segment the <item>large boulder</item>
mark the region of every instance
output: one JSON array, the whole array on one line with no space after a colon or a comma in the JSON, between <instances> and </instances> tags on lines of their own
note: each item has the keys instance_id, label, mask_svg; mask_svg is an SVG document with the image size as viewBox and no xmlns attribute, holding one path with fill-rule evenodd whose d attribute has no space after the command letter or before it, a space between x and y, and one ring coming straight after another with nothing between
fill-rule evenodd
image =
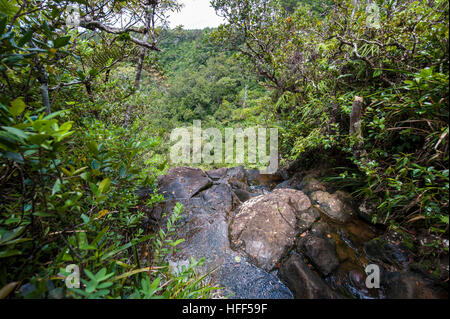
<instances>
[{"instance_id":1,"label":"large boulder","mask_svg":"<svg viewBox=\"0 0 450 319\"><path fill-rule=\"evenodd\" d=\"M164 195L166 199L188 199L196 195L196 194L212 185L212 181L200 168L182 167L169 169L168 173L159 180L158 185L159 192Z\"/></svg>"},{"instance_id":2,"label":"large boulder","mask_svg":"<svg viewBox=\"0 0 450 319\"><path fill-rule=\"evenodd\" d=\"M234 218L230 226L230 237L232 248L243 252L254 261L256 265L267 271L273 269L283 255L293 246L297 232L296 229L296 215L300 214L310 208L311 202L303 192L289 189L278 189L269 194L255 197L242 204L237 215Z\"/></svg>"},{"instance_id":3,"label":"large boulder","mask_svg":"<svg viewBox=\"0 0 450 319\"><path fill-rule=\"evenodd\" d=\"M279 273L279 276L292 292L295 299L335 299L336 295L317 274L310 270L299 255L294 253L290 255L288 259L282 263Z\"/></svg>"},{"instance_id":4,"label":"large boulder","mask_svg":"<svg viewBox=\"0 0 450 319\"><path fill-rule=\"evenodd\" d=\"M349 220L351 216L349 210L345 207L343 203L336 194L330 194L327 192L319 190L311 193L310 197L312 202L317 205L320 210L330 218L336 221L341 222L345 222Z\"/></svg>"}]
</instances>

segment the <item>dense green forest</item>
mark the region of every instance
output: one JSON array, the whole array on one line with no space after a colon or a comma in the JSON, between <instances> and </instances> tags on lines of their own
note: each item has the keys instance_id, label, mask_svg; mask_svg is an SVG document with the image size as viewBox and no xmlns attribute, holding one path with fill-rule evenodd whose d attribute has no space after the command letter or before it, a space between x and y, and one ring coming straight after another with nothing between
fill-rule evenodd
<instances>
[{"instance_id":1,"label":"dense green forest","mask_svg":"<svg viewBox=\"0 0 450 319\"><path fill-rule=\"evenodd\" d=\"M199 30L169 29L163 17L180 6L175 0L98 1L12 1L0 0L0 298L209 298L216 288L205 283L196 268L203 260L192 260L182 273L173 274L165 258L183 239L177 239L175 224L184 214L180 204L159 232L145 226L147 209L165 198L156 191L157 177L172 167L168 157L169 134L173 128L192 125L193 120L202 120L203 127L278 127L280 166L306 169L325 164L330 170L329 181L352 194L357 201L369 201L375 208L368 219L374 224L396 229L407 237L422 230L436 239L418 247L420 258L431 274L438 271L435 260L448 253L449 195L449 90L449 31L448 2L444 0L309 1L293 0L211 0L213 7L227 22L218 28ZM64 283L67 264L80 264L83 287L68 289ZM66 20L71 6L80 12L76 27ZM143 202L137 194L141 188L154 189L152 195ZM362 100L362 113L355 123L352 106ZM118 23L123 16L130 21Z\"/></svg>"}]
</instances>

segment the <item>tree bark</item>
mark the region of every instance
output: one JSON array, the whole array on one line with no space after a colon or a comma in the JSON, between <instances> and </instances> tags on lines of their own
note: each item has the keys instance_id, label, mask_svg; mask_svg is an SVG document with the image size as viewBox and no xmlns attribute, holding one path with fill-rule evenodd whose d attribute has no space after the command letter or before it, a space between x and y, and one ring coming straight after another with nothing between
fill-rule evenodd
<instances>
[{"instance_id":1,"label":"tree bark","mask_svg":"<svg viewBox=\"0 0 450 319\"><path fill-rule=\"evenodd\" d=\"M140 87L140 82L143 66L146 53L146 49L144 48L142 48L141 53L140 53L137 67L135 80L134 85L137 91Z\"/></svg>"},{"instance_id":2,"label":"tree bark","mask_svg":"<svg viewBox=\"0 0 450 319\"><path fill-rule=\"evenodd\" d=\"M363 98L361 97L355 96L353 101L351 113L350 118L350 123L349 134L352 135L356 133L357 133L357 135L362 137L361 132L361 123L362 112Z\"/></svg>"},{"instance_id":3,"label":"tree bark","mask_svg":"<svg viewBox=\"0 0 450 319\"><path fill-rule=\"evenodd\" d=\"M351 113L350 118L350 122L349 135L357 139L353 147L353 155L360 160L362 165L368 164L367 152L364 148L364 140L362 134L361 124L362 112L363 98L361 97L355 96L353 101Z\"/></svg>"}]
</instances>

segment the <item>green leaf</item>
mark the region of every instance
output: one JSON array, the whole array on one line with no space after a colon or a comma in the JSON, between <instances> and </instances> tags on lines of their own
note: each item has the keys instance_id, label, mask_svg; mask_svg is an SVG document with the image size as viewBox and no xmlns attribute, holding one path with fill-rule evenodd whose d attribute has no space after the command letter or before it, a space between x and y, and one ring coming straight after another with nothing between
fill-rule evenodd
<instances>
[{"instance_id":1,"label":"green leaf","mask_svg":"<svg viewBox=\"0 0 450 319\"><path fill-rule=\"evenodd\" d=\"M2 126L3 129L8 132L14 135L20 139L23 140L27 138L28 136L25 132L19 129L12 127Z\"/></svg>"},{"instance_id":2,"label":"green leaf","mask_svg":"<svg viewBox=\"0 0 450 319\"><path fill-rule=\"evenodd\" d=\"M382 70L378 69L376 69L373 73L373 78L377 77L382 74Z\"/></svg>"},{"instance_id":3,"label":"green leaf","mask_svg":"<svg viewBox=\"0 0 450 319\"><path fill-rule=\"evenodd\" d=\"M99 185L98 189L100 193L104 193L109 189L111 180L109 179L111 178L106 178L102 180Z\"/></svg>"},{"instance_id":4,"label":"green leaf","mask_svg":"<svg viewBox=\"0 0 450 319\"><path fill-rule=\"evenodd\" d=\"M70 36L63 36L65 37L60 37L54 40L54 48L59 48L64 46L68 44L71 38Z\"/></svg>"},{"instance_id":5,"label":"green leaf","mask_svg":"<svg viewBox=\"0 0 450 319\"><path fill-rule=\"evenodd\" d=\"M52 196L57 193L61 190L61 186L62 186L60 179L58 178L55 183L52 190Z\"/></svg>"},{"instance_id":6,"label":"green leaf","mask_svg":"<svg viewBox=\"0 0 450 319\"><path fill-rule=\"evenodd\" d=\"M21 253L21 251L17 250L7 250L5 251L0 251L0 258L11 257L9 256L20 255Z\"/></svg>"},{"instance_id":7,"label":"green leaf","mask_svg":"<svg viewBox=\"0 0 450 319\"><path fill-rule=\"evenodd\" d=\"M32 38L32 36L34 32L32 29L28 31L27 31L23 37L18 41L18 45L21 47L25 44L29 42Z\"/></svg>"},{"instance_id":8,"label":"green leaf","mask_svg":"<svg viewBox=\"0 0 450 319\"><path fill-rule=\"evenodd\" d=\"M15 99L11 102L11 106L9 109L10 113L15 117L23 112L26 106L21 97Z\"/></svg>"},{"instance_id":9,"label":"green leaf","mask_svg":"<svg viewBox=\"0 0 450 319\"><path fill-rule=\"evenodd\" d=\"M19 154L14 152L5 152L4 155L5 157L18 163L22 164L24 163L24 159L23 159L22 155Z\"/></svg>"},{"instance_id":10,"label":"green leaf","mask_svg":"<svg viewBox=\"0 0 450 319\"><path fill-rule=\"evenodd\" d=\"M92 168L96 170L99 170L101 166L99 162L98 161L94 159L91 164Z\"/></svg>"},{"instance_id":11,"label":"green leaf","mask_svg":"<svg viewBox=\"0 0 450 319\"><path fill-rule=\"evenodd\" d=\"M45 141L51 137L51 135L49 134L34 134L36 135L31 135L28 137L28 141L32 144L40 145L44 143Z\"/></svg>"},{"instance_id":12,"label":"green leaf","mask_svg":"<svg viewBox=\"0 0 450 319\"><path fill-rule=\"evenodd\" d=\"M98 155L98 146L96 142L95 141L91 141L87 143L87 147L91 153L95 156Z\"/></svg>"}]
</instances>

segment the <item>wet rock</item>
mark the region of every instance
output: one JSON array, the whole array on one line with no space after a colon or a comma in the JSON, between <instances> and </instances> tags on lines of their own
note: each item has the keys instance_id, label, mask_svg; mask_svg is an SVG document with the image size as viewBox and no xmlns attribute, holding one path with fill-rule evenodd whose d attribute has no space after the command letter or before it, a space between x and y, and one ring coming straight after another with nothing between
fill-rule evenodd
<instances>
[{"instance_id":1,"label":"wet rock","mask_svg":"<svg viewBox=\"0 0 450 319\"><path fill-rule=\"evenodd\" d=\"M212 181L201 169L186 167L178 167L176 168L170 169L166 175L160 178L158 185L159 192L164 195L166 199L185 199L193 197L196 194L212 185Z\"/></svg>"},{"instance_id":2,"label":"wet rock","mask_svg":"<svg viewBox=\"0 0 450 319\"><path fill-rule=\"evenodd\" d=\"M225 212L226 214L230 212L234 207L233 202L233 197L229 186L225 184L217 184L219 185L214 185L208 189L204 191L202 191L199 195L204 201L207 206L212 210Z\"/></svg>"},{"instance_id":3,"label":"wet rock","mask_svg":"<svg viewBox=\"0 0 450 319\"><path fill-rule=\"evenodd\" d=\"M449 279L449 257L448 253L444 253L439 260L439 272L441 280L446 280L448 277Z\"/></svg>"},{"instance_id":4,"label":"wet rock","mask_svg":"<svg viewBox=\"0 0 450 319\"><path fill-rule=\"evenodd\" d=\"M302 233L309 229L315 221L316 221L320 218L320 214L316 208L315 207L311 207L305 211L299 212L297 212L297 229L299 233Z\"/></svg>"},{"instance_id":5,"label":"wet rock","mask_svg":"<svg viewBox=\"0 0 450 319\"><path fill-rule=\"evenodd\" d=\"M337 270L334 271L329 280L330 287L335 291L342 295L351 298L364 299L382 298L382 293L381 289L373 288L369 289L366 285L366 280L367 276L364 270L364 267L361 267L351 262L345 262L340 264Z\"/></svg>"},{"instance_id":6,"label":"wet rock","mask_svg":"<svg viewBox=\"0 0 450 319\"><path fill-rule=\"evenodd\" d=\"M427 278L421 274L409 271L404 271L402 272L386 273L384 280L384 283L386 298L391 299L448 299L448 293L445 288L430 278Z\"/></svg>"},{"instance_id":7,"label":"wet rock","mask_svg":"<svg viewBox=\"0 0 450 319\"><path fill-rule=\"evenodd\" d=\"M218 180L222 178L226 175L227 169L228 168L222 167L224 168L220 168L206 171L206 173L210 178L214 180Z\"/></svg>"},{"instance_id":8,"label":"wet rock","mask_svg":"<svg viewBox=\"0 0 450 319\"><path fill-rule=\"evenodd\" d=\"M229 178L227 181L230 186L234 189L239 189L244 190L248 192L250 190L249 185L235 178Z\"/></svg>"},{"instance_id":9,"label":"wet rock","mask_svg":"<svg viewBox=\"0 0 450 319\"><path fill-rule=\"evenodd\" d=\"M199 273L204 274L211 272L207 277L208 282L225 288L223 293L231 294L233 298L253 298L257 299L264 298L292 298L292 295L284 284L275 277L247 262L244 256L240 257L237 263L237 253L231 250L228 234L230 215L234 208L234 193L229 185L220 183L200 192L194 197L175 200L168 200L158 204L155 208L159 211L159 215L170 215L177 201L184 205L182 217L177 226L177 238L182 238L186 240L177 246L177 251L170 255L168 259L173 271L177 272L184 265L188 265L191 257L197 260L204 258L204 265L198 269ZM162 218L162 224L165 224L166 219Z\"/></svg>"},{"instance_id":10,"label":"wet rock","mask_svg":"<svg viewBox=\"0 0 450 319\"><path fill-rule=\"evenodd\" d=\"M400 269L407 266L410 260L411 256L407 248L400 241L390 237L394 234L385 234L384 236L375 238L369 241L364 244L364 250L370 260L383 265L386 269L395 270Z\"/></svg>"},{"instance_id":11,"label":"wet rock","mask_svg":"<svg viewBox=\"0 0 450 319\"><path fill-rule=\"evenodd\" d=\"M247 170L247 179L250 185L263 185L274 186L278 183L282 182L283 178L277 173L273 174L262 174L256 169L250 169L252 170Z\"/></svg>"},{"instance_id":12,"label":"wet rock","mask_svg":"<svg viewBox=\"0 0 450 319\"><path fill-rule=\"evenodd\" d=\"M367 291L366 282L365 284L366 278L366 274L362 271L355 269L353 269L349 271L348 275L350 282L353 286L359 290Z\"/></svg>"},{"instance_id":13,"label":"wet rock","mask_svg":"<svg viewBox=\"0 0 450 319\"><path fill-rule=\"evenodd\" d=\"M302 190L304 193L308 195L312 193L317 191L321 191L325 192L326 188L324 184L320 182L316 179L318 173L314 172L311 172L304 176L298 186L298 189Z\"/></svg>"},{"instance_id":14,"label":"wet rock","mask_svg":"<svg viewBox=\"0 0 450 319\"><path fill-rule=\"evenodd\" d=\"M373 204L367 201L368 200L363 200L359 205L357 210L356 210L359 217L360 217L364 220L369 223L371 223L372 217L372 216L376 216L377 211L377 207Z\"/></svg>"},{"instance_id":15,"label":"wet rock","mask_svg":"<svg viewBox=\"0 0 450 319\"><path fill-rule=\"evenodd\" d=\"M321 219L311 227L311 233L315 234L318 236L324 237L335 231L333 227L323 219Z\"/></svg>"},{"instance_id":16,"label":"wet rock","mask_svg":"<svg viewBox=\"0 0 450 319\"><path fill-rule=\"evenodd\" d=\"M294 253L285 261L282 264L279 271L279 277L287 286L292 292L295 299L334 299L337 297L334 293L318 275L309 269L307 265L304 263L299 255Z\"/></svg>"},{"instance_id":17,"label":"wet rock","mask_svg":"<svg viewBox=\"0 0 450 319\"><path fill-rule=\"evenodd\" d=\"M232 178L241 182L247 184L247 174L245 168L242 166L237 166L239 167L228 168L227 171L225 178L231 179Z\"/></svg>"},{"instance_id":18,"label":"wet rock","mask_svg":"<svg viewBox=\"0 0 450 319\"><path fill-rule=\"evenodd\" d=\"M141 187L135 191L136 195L137 195L139 200L144 200L149 198L154 192L154 190L150 188Z\"/></svg>"},{"instance_id":19,"label":"wet rock","mask_svg":"<svg viewBox=\"0 0 450 319\"><path fill-rule=\"evenodd\" d=\"M244 252L253 259L256 265L269 272L276 264L280 258L294 243L296 235L296 214L306 211L310 206L310 201L306 195L300 191L285 189L275 190L269 194L255 197L242 204L238 213L234 218L230 227L230 238L233 248Z\"/></svg>"},{"instance_id":20,"label":"wet rock","mask_svg":"<svg viewBox=\"0 0 450 319\"><path fill-rule=\"evenodd\" d=\"M328 192L322 191L314 191L310 196L311 200L314 204L318 204L322 212L326 214L330 218L337 221L341 222L345 222L349 220L350 216L349 212L344 209L344 205L337 195L333 194L329 194Z\"/></svg>"},{"instance_id":21,"label":"wet rock","mask_svg":"<svg viewBox=\"0 0 450 319\"><path fill-rule=\"evenodd\" d=\"M277 189L282 189L287 188L301 190L303 186L302 187L301 181L302 183L302 175L300 174L295 174L293 177L279 184L274 188Z\"/></svg>"},{"instance_id":22,"label":"wet rock","mask_svg":"<svg viewBox=\"0 0 450 319\"><path fill-rule=\"evenodd\" d=\"M248 200L253 197L252 193L249 192L245 190L239 189L235 189L234 192L241 202L244 202Z\"/></svg>"},{"instance_id":23,"label":"wet rock","mask_svg":"<svg viewBox=\"0 0 450 319\"><path fill-rule=\"evenodd\" d=\"M302 239L302 243L303 249L306 255L311 261L315 267L319 270L322 275L327 276L335 269L339 266L339 260L337 255L335 246L331 240L320 237L316 235L309 235Z\"/></svg>"}]
</instances>

